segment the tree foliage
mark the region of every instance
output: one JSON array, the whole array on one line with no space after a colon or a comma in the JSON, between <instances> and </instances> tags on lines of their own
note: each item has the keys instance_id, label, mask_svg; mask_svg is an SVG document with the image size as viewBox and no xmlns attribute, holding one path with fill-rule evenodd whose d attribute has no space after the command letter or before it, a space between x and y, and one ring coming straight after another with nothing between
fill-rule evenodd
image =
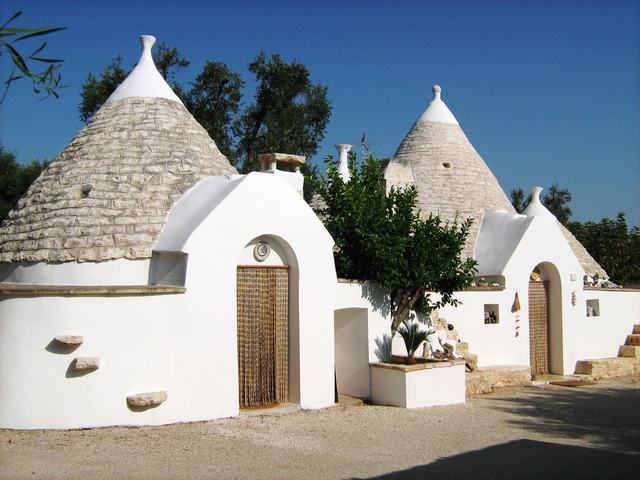
<instances>
[{"instance_id":1,"label":"tree foliage","mask_svg":"<svg viewBox=\"0 0 640 480\"><path fill-rule=\"evenodd\" d=\"M329 156L327 160L327 175L320 180L317 190L326 204L319 213L336 243L337 251L335 255L338 276L374 282L389 290L392 322L391 329L393 335L408 318L411 312L425 313L448 304L458 304L453 293L472 283L476 263L473 259L462 260L461 253L472 221L468 220L458 225L444 224L438 216L422 217L416 209L417 191L413 186L403 189L393 189L387 194L382 172L377 161L367 155L360 169L356 168L355 155L350 154L351 181L343 183L338 170L338 163Z\"/></svg>"},{"instance_id":2,"label":"tree foliage","mask_svg":"<svg viewBox=\"0 0 640 480\"><path fill-rule=\"evenodd\" d=\"M207 131L221 151L232 163L236 163L236 155L233 145L233 139L232 124L238 113L241 99L241 89L244 83L239 74L235 72L222 62L207 61L203 70L191 85L191 89L185 96L186 100L185 104L193 115Z\"/></svg>"},{"instance_id":3,"label":"tree foliage","mask_svg":"<svg viewBox=\"0 0 640 480\"><path fill-rule=\"evenodd\" d=\"M9 212L26 191L31 184L50 162L45 161L32 160L29 164L23 165L17 162L15 156L12 152L8 151L0 143L0 220L4 220Z\"/></svg>"},{"instance_id":4,"label":"tree foliage","mask_svg":"<svg viewBox=\"0 0 640 480\"><path fill-rule=\"evenodd\" d=\"M569 222L572 214L572 211L569 206L572 196L568 189L561 189L556 182L549 189L547 193L541 198L542 202L545 206L556 218L561 223L566 226Z\"/></svg>"},{"instance_id":5,"label":"tree foliage","mask_svg":"<svg viewBox=\"0 0 640 480\"><path fill-rule=\"evenodd\" d=\"M8 26L23 14L19 10L0 26L0 55L8 54L13 64L13 68L8 77L4 82L4 90L0 98L0 105L2 104L12 83L17 80L25 78L31 80L34 93L43 95L43 99L52 96L58 98L57 90L64 87L61 82L61 76L60 69L64 60L60 59L43 57L42 53L47 45L46 41L39 42L37 47L28 54L21 53L18 48L24 41L48 35L65 29L65 27L41 27L29 28ZM43 69L37 69L34 65L40 65Z\"/></svg>"},{"instance_id":6,"label":"tree foliage","mask_svg":"<svg viewBox=\"0 0 640 480\"><path fill-rule=\"evenodd\" d=\"M531 200L531 195L529 194L525 197L524 190L520 187L511 190L510 195L510 199L513 206L517 213L522 214L530 202Z\"/></svg>"},{"instance_id":7,"label":"tree foliage","mask_svg":"<svg viewBox=\"0 0 640 480\"><path fill-rule=\"evenodd\" d=\"M331 110L327 97L327 88L310 82L308 69L302 63L295 61L288 63L282 61L280 55L274 53L269 60L264 52L260 52L254 61L249 64L248 70L253 73L258 84L254 102L248 105L234 127L238 140L238 156L242 163L242 170L246 172L257 169L258 165L257 158L258 153L270 153L278 151L308 156L315 154L324 134Z\"/></svg>"},{"instance_id":8,"label":"tree foliage","mask_svg":"<svg viewBox=\"0 0 640 480\"><path fill-rule=\"evenodd\" d=\"M89 73L85 81L82 85L81 98L81 102L79 108L80 114L80 118L83 122L88 123L92 119L94 114L98 111L117 87L126 77L129 72L122 67L122 58L119 54L112 62L112 63L103 69L99 78L95 77L93 73Z\"/></svg>"},{"instance_id":9,"label":"tree foliage","mask_svg":"<svg viewBox=\"0 0 640 480\"><path fill-rule=\"evenodd\" d=\"M599 222L572 222L569 226L570 230L589 252L593 257L607 272L613 281L625 285L640 285L640 229L637 225L629 228L626 221L625 214L620 212L615 219L604 218Z\"/></svg>"}]
</instances>

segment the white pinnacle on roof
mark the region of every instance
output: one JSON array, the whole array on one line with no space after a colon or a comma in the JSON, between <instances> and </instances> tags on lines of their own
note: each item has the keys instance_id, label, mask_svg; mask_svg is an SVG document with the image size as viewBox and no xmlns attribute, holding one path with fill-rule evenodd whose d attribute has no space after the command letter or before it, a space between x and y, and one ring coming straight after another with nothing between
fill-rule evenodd
<instances>
[{"instance_id":1,"label":"white pinnacle on roof","mask_svg":"<svg viewBox=\"0 0 640 480\"><path fill-rule=\"evenodd\" d=\"M540 195L544 188L537 186L533 186L531 189L531 200L529 204L523 213L529 217L540 216L547 217L556 219L555 217L544 205L541 201Z\"/></svg>"},{"instance_id":2,"label":"white pinnacle on roof","mask_svg":"<svg viewBox=\"0 0 640 480\"><path fill-rule=\"evenodd\" d=\"M147 35L142 35L140 38L143 50L137 65L134 69L112 94L107 101L108 102L131 97L153 97L164 98L175 101L181 104L183 103L167 83L157 69L153 60L151 52L152 47L156 40L155 36Z\"/></svg>"},{"instance_id":3,"label":"white pinnacle on roof","mask_svg":"<svg viewBox=\"0 0 640 480\"><path fill-rule=\"evenodd\" d=\"M420 122L432 122L441 123L458 124L457 120L447 106L441 99L441 87L435 84L432 89L434 97L424 112L417 121Z\"/></svg>"}]
</instances>

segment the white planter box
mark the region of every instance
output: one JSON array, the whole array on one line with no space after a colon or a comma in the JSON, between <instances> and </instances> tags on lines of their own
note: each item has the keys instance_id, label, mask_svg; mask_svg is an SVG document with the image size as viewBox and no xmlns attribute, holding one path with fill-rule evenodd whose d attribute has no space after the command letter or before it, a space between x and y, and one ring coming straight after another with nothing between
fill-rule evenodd
<instances>
[{"instance_id":1,"label":"white planter box","mask_svg":"<svg viewBox=\"0 0 640 480\"><path fill-rule=\"evenodd\" d=\"M371 399L372 403L380 405L391 405L406 408L419 408L440 405L447 405L465 403L465 360L453 360L452 361L410 365L403 365L383 363L370 363Z\"/></svg>"}]
</instances>

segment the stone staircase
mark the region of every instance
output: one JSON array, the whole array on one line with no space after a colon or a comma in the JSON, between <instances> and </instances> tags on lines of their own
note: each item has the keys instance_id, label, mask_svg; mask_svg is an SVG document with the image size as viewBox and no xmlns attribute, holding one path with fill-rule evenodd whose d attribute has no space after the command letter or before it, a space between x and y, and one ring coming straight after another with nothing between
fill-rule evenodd
<instances>
[{"instance_id":1,"label":"stone staircase","mask_svg":"<svg viewBox=\"0 0 640 480\"><path fill-rule=\"evenodd\" d=\"M640 324L635 324L631 334L627 336L625 344L620 346L617 357L599 359L581 360L576 363L575 373L578 374L588 375L594 378L604 378L636 374L640 374Z\"/></svg>"}]
</instances>

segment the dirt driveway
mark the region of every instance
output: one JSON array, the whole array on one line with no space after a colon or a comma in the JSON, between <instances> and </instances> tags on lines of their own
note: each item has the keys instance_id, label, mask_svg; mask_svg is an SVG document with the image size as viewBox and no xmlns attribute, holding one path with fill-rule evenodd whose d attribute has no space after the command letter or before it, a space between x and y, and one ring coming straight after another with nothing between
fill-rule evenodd
<instances>
[{"instance_id":1,"label":"dirt driveway","mask_svg":"<svg viewBox=\"0 0 640 480\"><path fill-rule=\"evenodd\" d=\"M113 478L148 479L274 479L370 478L383 479L497 479L508 478L573 479L638 478L640 470L640 377L633 376L577 388L559 387L534 387L514 389L471 399L464 405L414 410L375 406L341 407L270 417L251 417L157 427L129 428L122 427L67 431L18 431L0 430L0 479L109 479Z\"/></svg>"}]
</instances>

